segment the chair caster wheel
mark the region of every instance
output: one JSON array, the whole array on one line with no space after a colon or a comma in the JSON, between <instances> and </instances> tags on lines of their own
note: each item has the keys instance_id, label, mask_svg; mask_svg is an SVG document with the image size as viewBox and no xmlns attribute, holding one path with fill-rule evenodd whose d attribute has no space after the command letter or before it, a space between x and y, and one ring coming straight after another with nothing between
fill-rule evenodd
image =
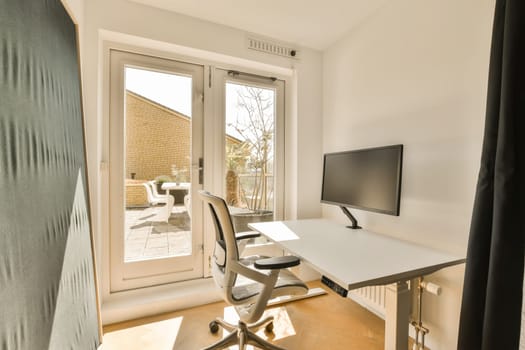
<instances>
[{"instance_id":1,"label":"chair caster wheel","mask_svg":"<svg viewBox=\"0 0 525 350\"><path fill-rule=\"evenodd\" d=\"M211 321L209 324L209 328L211 333L214 334L218 332L219 330L219 326L217 322L215 321Z\"/></svg>"},{"instance_id":2,"label":"chair caster wheel","mask_svg":"<svg viewBox=\"0 0 525 350\"><path fill-rule=\"evenodd\" d=\"M272 333L273 332L273 328L274 328L273 322L268 323L265 327L265 331L268 333Z\"/></svg>"}]
</instances>

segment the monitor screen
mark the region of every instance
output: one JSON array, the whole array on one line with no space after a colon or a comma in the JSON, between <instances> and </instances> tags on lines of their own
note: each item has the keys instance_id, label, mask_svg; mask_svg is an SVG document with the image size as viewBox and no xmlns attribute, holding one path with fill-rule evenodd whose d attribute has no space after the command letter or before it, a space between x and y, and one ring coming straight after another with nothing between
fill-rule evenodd
<instances>
[{"instance_id":1,"label":"monitor screen","mask_svg":"<svg viewBox=\"0 0 525 350\"><path fill-rule=\"evenodd\" d=\"M401 182L403 145L390 146L324 154L324 161L321 202L345 207L349 207L393 215L399 215L399 209Z\"/></svg>"}]
</instances>

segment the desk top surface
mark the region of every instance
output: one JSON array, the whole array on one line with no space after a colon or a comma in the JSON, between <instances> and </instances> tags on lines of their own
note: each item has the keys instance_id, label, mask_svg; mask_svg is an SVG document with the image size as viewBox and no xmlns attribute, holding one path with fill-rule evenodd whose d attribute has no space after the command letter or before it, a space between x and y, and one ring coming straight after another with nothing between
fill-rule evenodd
<instances>
[{"instance_id":1,"label":"desk top surface","mask_svg":"<svg viewBox=\"0 0 525 350\"><path fill-rule=\"evenodd\" d=\"M348 228L344 225L325 219L309 219L303 220L266 222L248 224L251 228L262 233L291 253L301 258L315 269L349 290L370 285L383 285L414 278L434 272L445 267L464 263L466 258L453 255L392 237L371 232L363 229L353 230Z\"/></svg>"}]
</instances>

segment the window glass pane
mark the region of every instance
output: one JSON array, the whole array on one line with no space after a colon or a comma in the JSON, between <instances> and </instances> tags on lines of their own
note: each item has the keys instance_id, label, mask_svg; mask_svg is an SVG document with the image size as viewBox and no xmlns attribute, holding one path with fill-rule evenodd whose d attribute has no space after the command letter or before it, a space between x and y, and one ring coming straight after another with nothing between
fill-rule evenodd
<instances>
[{"instance_id":1,"label":"window glass pane","mask_svg":"<svg viewBox=\"0 0 525 350\"><path fill-rule=\"evenodd\" d=\"M226 187L225 196L231 212L236 232L249 230L246 223L258 221L272 220L274 216L274 172L275 116L275 90L233 83L226 83L226 175Z\"/></svg>"}]
</instances>

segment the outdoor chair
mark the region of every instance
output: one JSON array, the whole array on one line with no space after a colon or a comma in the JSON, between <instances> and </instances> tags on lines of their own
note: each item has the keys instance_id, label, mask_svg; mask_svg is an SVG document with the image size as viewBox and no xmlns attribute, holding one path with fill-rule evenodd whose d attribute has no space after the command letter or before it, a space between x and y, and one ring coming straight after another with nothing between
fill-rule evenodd
<instances>
[{"instance_id":1,"label":"outdoor chair","mask_svg":"<svg viewBox=\"0 0 525 350\"><path fill-rule=\"evenodd\" d=\"M163 213L164 211L165 220L161 220L168 222L171 214L174 203L174 198L169 194L162 195L157 192L156 185L154 181L149 181L142 184L146 188L147 199L150 206L156 206L160 204L165 204L163 208L164 208Z\"/></svg>"}]
</instances>

